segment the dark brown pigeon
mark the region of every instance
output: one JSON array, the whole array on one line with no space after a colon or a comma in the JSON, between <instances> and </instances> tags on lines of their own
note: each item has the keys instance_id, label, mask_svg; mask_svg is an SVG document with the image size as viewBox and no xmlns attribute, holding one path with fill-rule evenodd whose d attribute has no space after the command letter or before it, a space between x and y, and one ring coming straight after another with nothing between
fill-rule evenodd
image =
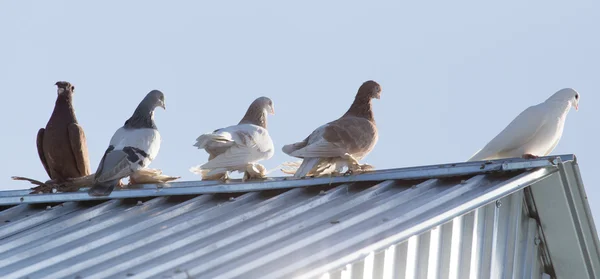
<instances>
[{"instance_id":1,"label":"dark brown pigeon","mask_svg":"<svg viewBox=\"0 0 600 279\"><path fill-rule=\"evenodd\" d=\"M302 141L297 143L286 145L282 148L283 152L291 156L304 159L294 175L295 177L318 176L340 172L345 166L351 171L364 171L371 167L367 165L359 165L358 162L372 150L378 139L378 133L372 110L371 102L372 98L380 99L381 86L376 81L366 81L360 86L353 103L347 112L340 118L318 128Z\"/></svg>"},{"instance_id":2,"label":"dark brown pigeon","mask_svg":"<svg viewBox=\"0 0 600 279\"><path fill-rule=\"evenodd\" d=\"M75 87L68 82L60 81L55 84L58 88L58 95L53 112L45 128L39 129L37 137L37 147L40 159L51 180L60 183L65 181L70 178L75 178L90 175L90 166L85 135L82 127L78 124L72 102Z\"/></svg>"}]
</instances>

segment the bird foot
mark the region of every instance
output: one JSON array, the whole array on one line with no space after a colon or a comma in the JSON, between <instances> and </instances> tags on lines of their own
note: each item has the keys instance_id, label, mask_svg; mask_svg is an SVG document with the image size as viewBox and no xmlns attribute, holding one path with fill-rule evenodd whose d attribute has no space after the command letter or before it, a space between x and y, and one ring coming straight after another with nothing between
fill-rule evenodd
<instances>
[{"instance_id":1,"label":"bird foot","mask_svg":"<svg viewBox=\"0 0 600 279\"><path fill-rule=\"evenodd\" d=\"M227 182L225 181L229 180L229 176L227 172L226 173L222 173L208 176L209 175L202 176L202 180L205 181L218 181Z\"/></svg>"},{"instance_id":2,"label":"bird foot","mask_svg":"<svg viewBox=\"0 0 600 279\"><path fill-rule=\"evenodd\" d=\"M345 154L341 156L341 158L347 161L349 166L355 167L360 165L359 164L358 160L354 158L351 154L347 153L345 153Z\"/></svg>"},{"instance_id":3,"label":"bird foot","mask_svg":"<svg viewBox=\"0 0 600 279\"><path fill-rule=\"evenodd\" d=\"M266 176L267 172L266 168L262 165L257 163L253 164L248 164L244 173L242 180L243 181L254 179L264 179Z\"/></svg>"},{"instance_id":4,"label":"bird foot","mask_svg":"<svg viewBox=\"0 0 600 279\"><path fill-rule=\"evenodd\" d=\"M366 164L358 164L357 166L353 166L348 168L348 169L344 174L344 176L349 176L353 174L358 174L368 172L374 170L374 168L372 165Z\"/></svg>"},{"instance_id":5,"label":"bird foot","mask_svg":"<svg viewBox=\"0 0 600 279\"><path fill-rule=\"evenodd\" d=\"M179 177L175 177L163 175L161 170L157 169L151 169L145 168L137 171L130 175L129 180L129 185L142 184L161 184L181 178Z\"/></svg>"},{"instance_id":6,"label":"bird foot","mask_svg":"<svg viewBox=\"0 0 600 279\"><path fill-rule=\"evenodd\" d=\"M285 174L294 175L300 166L302 162L303 161L298 161L300 162L285 162L281 164L281 166L280 171Z\"/></svg>"},{"instance_id":7,"label":"bird foot","mask_svg":"<svg viewBox=\"0 0 600 279\"><path fill-rule=\"evenodd\" d=\"M521 158L528 159L536 159L540 157L532 154L525 154L521 156L523 157Z\"/></svg>"}]
</instances>

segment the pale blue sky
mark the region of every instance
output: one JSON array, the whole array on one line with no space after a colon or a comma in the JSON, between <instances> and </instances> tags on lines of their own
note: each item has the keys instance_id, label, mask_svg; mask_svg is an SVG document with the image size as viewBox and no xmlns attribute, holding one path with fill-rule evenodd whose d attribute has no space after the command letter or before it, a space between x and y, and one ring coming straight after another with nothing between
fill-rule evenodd
<instances>
[{"instance_id":1,"label":"pale blue sky","mask_svg":"<svg viewBox=\"0 0 600 279\"><path fill-rule=\"evenodd\" d=\"M95 170L112 134L129 117L140 100L150 89L161 89L166 95L167 110L156 112L156 121L164 140L160 152L151 166L171 175L181 175L186 180L199 179L188 171L189 167L205 162L207 155L191 146L198 134L237 123L252 100L261 95L273 98L277 114L269 119L269 129L277 148L275 156L264 164L269 168L291 159L280 151L281 145L303 139L316 127L341 115L350 104L358 87L364 80L373 79L383 85L382 99L375 102L375 115L380 131L380 141L365 161L379 168L403 167L464 161L491 139L526 107L541 102L560 88L573 87L582 95L579 112L572 110L568 117L563 137L554 154L573 153L578 156L590 203L597 222L600 215L600 179L597 175L599 103L598 67L600 60L598 35L600 2L595 1L414 1L204 1L30 1L0 1L0 79L3 85L4 153L0 170L1 189L29 188L27 183L9 180L12 175L47 178L35 149L36 132L48 121L56 96L55 81L71 81L76 87L75 104L77 116L87 135L92 166Z\"/></svg>"}]
</instances>

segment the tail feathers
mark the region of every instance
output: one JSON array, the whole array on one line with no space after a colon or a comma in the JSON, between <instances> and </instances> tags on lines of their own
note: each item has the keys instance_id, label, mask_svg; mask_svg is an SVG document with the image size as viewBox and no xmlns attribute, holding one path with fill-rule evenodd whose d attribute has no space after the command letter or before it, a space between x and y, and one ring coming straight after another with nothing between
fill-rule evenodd
<instances>
[{"instance_id":1,"label":"tail feathers","mask_svg":"<svg viewBox=\"0 0 600 279\"><path fill-rule=\"evenodd\" d=\"M314 169L318 167L321 162L321 158L305 158L302 162L302 163L298 168L294 175L294 177L299 178L304 177L310 174Z\"/></svg>"},{"instance_id":2,"label":"tail feathers","mask_svg":"<svg viewBox=\"0 0 600 279\"><path fill-rule=\"evenodd\" d=\"M115 180L106 182L98 183L97 183L90 188L88 192L89 196L106 196L110 195L112 191L113 191L119 180Z\"/></svg>"},{"instance_id":3,"label":"tail feathers","mask_svg":"<svg viewBox=\"0 0 600 279\"><path fill-rule=\"evenodd\" d=\"M210 144L225 145L229 145L232 141L231 135L227 133L225 134L204 134L200 136L196 139L196 143L193 145L200 149L204 149L205 148Z\"/></svg>"}]
</instances>

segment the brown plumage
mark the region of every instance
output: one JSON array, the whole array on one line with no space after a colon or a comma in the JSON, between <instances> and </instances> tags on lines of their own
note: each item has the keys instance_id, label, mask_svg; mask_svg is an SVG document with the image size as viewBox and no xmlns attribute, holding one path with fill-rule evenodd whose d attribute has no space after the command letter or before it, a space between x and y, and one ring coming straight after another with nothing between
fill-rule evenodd
<instances>
[{"instance_id":1,"label":"brown plumage","mask_svg":"<svg viewBox=\"0 0 600 279\"><path fill-rule=\"evenodd\" d=\"M51 180L58 183L63 182L70 178L76 178L88 175L90 174L90 166L87 145L84 131L77 121L72 102L74 87L68 82L60 81L55 84L58 88L58 95L53 112L45 128L39 130L37 136L37 147L39 156L42 163Z\"/></svg>"},{"instance_id":2,"label":"brown plumage","mask_svg":"<svg viewBox=\"0 0 600 279\"><path fill-rule=\"evenodd\" d=\"M367 81L361 85L352 104L349 109L343 116L316 129L303 141L283 146L283 152L291 156L304 159L301 165L295 173L296 178L311 175L315 176L328 174L340 171L344 166L353 171L371 167L366 165L362 166L357 162L368 154L374 147L378 139L378 133L372 110L371 99L380 99L381 88L379 84L374 81Z\"/></svg>"},{"instance_id":3,"label":"brown plumage","mask_svg":"<svg viewBox=\"0 0 600 279\"><path fill-rule=\"evenodd\" d=\"M271 114L274 114L274 109L272 101L266 97L260 97L253 101L247 110L244 116L238 124L251 124L259 126L267 130L267 116L264 112L265 108L269 108Z\"/></svg>"}]
</instances>

